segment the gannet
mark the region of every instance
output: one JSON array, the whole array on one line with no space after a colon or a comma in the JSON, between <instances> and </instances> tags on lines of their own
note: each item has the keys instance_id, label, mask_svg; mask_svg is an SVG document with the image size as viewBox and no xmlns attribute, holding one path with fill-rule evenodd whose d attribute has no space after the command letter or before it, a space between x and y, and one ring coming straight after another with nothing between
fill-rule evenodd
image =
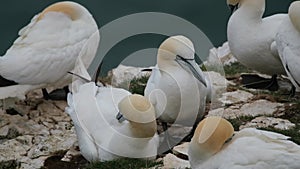
<instances>
[{"instance_id":1,"label":"gannet","mask_svg":"<svg viewBox=\"0 0 300 169\"><path fill-rule=\"evenodd\" d=\"M247 67L262 73L271 75L280 74L286 75L285 71L278 54L275 41L275 37L279 26L283 20L286 14L278 14L263 18L262 17L264 13L265 9L265 0L227 0L227 5L238 8L231 16L228 22L227 34L229 45L231 51L238 60L241 63Z\"/></svg>"},{"instance_id":2,"label":"gannet","mask_svg":"<svg viewBox=\"0 0 300 169\"><path fill-rule=\"evenodd\" d=\"M193 169L264 169L272 169L298 169L300 165L300 146L288 140L289 137L277 133L260 130L253 128L245 128L234 134L234 129L230 122L220 117L208 117L200 122L191 141L191 143L188 150L189 160Z\"/></svg>"},{"instance_id":3,"label":"gannet","mask_svg":"<svg viewBox=\"0 0 300 169\"><path fill-rule=\"evenodd\" d=\"M299 1L295 1L290 5L288 15L284 19L278 30L279 30L276 36L276 42L277 48L279 53L284 67L292 83L298 92L300 91L300 66L299 68L300 62L300 3Z\"/></svg>"},{"instance_id":4,"label":"gannet","mask_svg":"<svg viewBox=\"0 0 300 169\"><path fill-rule=\"evenodd\" d=\"M136 94L132 94L124 89L108 87L98 87L92 82L79 85L79 90L75 93L68 93L68 106L65 111L70 115L74 123L81 153L88 161L108 161L123 157L134 158L152 159L156 157L159 144L159 139L156 133L157 129L154 106L144 97Z\"/></svg>"},{"instance_id":5,"label":"gannet","mask_svg":"<svg viewBox=\"0 0 300 169\"><path fill-rule=\"evenodd\" d=\"M87 68L94 58L100 38L97 24L88 10L80 4L69 1L54 3L32 18L30 23L19 31L19 37L15 40L13 44L7 51L4 56L0 57L0 99L11 97L19 97L24 99L27 92L33 89L50 87L54 88L59 88L67 85L71 82L72 76L67 73L74 68L77 59L81 59Z\"/></svg>"},{"instance_id":6,"label":"gannet","mask_svg":"<svg viewBox=\"0 0 300 169\"><path fill-rule=\"evenodd\" d=\"M208 94L206 86L208 86L208 81L194 59L194 47L192 42L187 38L183 36L172 36L164 41L159 47L157 57L157 64L155 68L154 67L145 89L145 96L149 98L150 102L154 105L156 112L156 116L164 122L173 123L175 122L190 126L193 125L196 118L201 118L204 112L205 106L205 101Z\"/></svg>"}]
</instances>

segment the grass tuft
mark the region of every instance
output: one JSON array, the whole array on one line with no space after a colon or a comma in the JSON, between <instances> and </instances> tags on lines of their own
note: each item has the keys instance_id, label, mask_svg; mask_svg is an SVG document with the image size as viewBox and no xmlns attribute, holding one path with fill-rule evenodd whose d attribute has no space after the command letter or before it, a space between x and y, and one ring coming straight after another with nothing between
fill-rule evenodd
<instances>
[{"instance_id":1,"label":"grass tuft","mask_svg":"<svg viewBox=\"0 0 300 169\"><path fill-rule=\"evenodd\" d=\"M142 77L132 79L129 86L129 90L131 93L136 94L144 95L144 91L147 84L147 82L149 78L149 76L147 75L143 75L145 76L140 76Z\"/></svg>"},{"instance_id":2,"label":"grass tuft","mask_svg":"<svg viewBox=\"0 0 300 169\"><path fill-rule=\"evenodd\" d=\"M114 161L100 162L95 162L90 164L86 169L145 169L157 166L163 164L160 162L145 160L137 159L121 158L123 159L112 160Z\"/></svg>"}]
</instances>

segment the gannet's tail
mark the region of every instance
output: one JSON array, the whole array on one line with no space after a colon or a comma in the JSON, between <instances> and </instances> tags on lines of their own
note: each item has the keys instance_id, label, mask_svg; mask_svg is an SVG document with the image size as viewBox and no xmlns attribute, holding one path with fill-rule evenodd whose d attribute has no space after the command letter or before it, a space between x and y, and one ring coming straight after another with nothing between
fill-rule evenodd
<instances>
[{"instance_id":1,"label":"gannet's tail","mask_svg":"<svg viewBox=\"0 0 300 169\"><path fill-rule=\"evenodd\" d=\"M5 77L0 76L0 87L4 87L9 86L16 85L19 84L15 82L4 78Z\"/></svg>"}]
</instances>

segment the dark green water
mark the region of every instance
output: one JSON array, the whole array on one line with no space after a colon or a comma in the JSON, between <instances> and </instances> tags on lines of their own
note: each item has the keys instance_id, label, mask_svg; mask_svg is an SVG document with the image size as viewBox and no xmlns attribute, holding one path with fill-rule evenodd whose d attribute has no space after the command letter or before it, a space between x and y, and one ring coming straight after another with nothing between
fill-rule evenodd
<instances>
[{"instance_id":1,"label":"dark green water","mask_svg":"<svg viewBox=\"0 0 300 169\"><path fill-rule=\"evenodd\" d=\"M141 12L162 12L172 14L183 18L189 21L198 27L205 33L215 46L221 45L226 39L226 26L230 13L225 0L154 0L150 1L142 0L75 0L84 5L94 16L99 26L100 27L108 23L113 20L126 15ZM3 55L17 36L17 33L19 29L28 24L31 18L45 7L57 1L53 0L28 0L24 1L16 0L9 0L11 1L0 2L0 16L1 24L0 31L1 35L0 44L0 54ZM110 51L110 55L122 55L130 53L136 50L148 47L157 47L165 37L154 35L153 36L145 35L130 38L130 39L124 41ZM266 15L282 12L287 12L288 6L294 0L267 0L267 4Z\"/></svg>"}]
</instances>

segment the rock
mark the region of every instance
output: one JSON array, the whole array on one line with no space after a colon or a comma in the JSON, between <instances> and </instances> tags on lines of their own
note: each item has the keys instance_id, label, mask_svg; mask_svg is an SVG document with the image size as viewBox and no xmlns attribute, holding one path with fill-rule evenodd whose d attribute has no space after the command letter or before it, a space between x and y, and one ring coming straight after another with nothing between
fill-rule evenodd
<instances>
[{"instance_id":1,"label":"rock","mask_svg":"<svg viewBox=\"0 0 300 169\"><path fill-rule=\"evenodd\" d=\"M21 164L20 165L19 169L39 169L44 166L44 163L47 158L49 157L46 156L42 156L44 157L40 157L35 159L31 159L27 157L22 158L20 161Z\"/></svg>"},{"instance_id":2,"label":"rock","mask_svg":"<svg viewBox=\"0 0 300 169\"><path fill-rule=\"evenodd\" d=\"M208 60L203 64L207 67L211 67L215 65L216 63L221 62L221 64L225 66L226 65L231 65L233 63L237 62L237 59L232 55L229 47L228 42L225 42L221 47L215 48L210 49L209 54Z\"/></svg>"},{"instance_id":3,"label":"rock","mask_svg":"<svg viewBox=\"0 0 300 169\"><path fill-rule=\"evenodd\" d=\"M9 126L5 126L1 128L0 129L0 140L2 138L6 138L8 134L9 130Z\"/></svg>"},{"instance_id":4,"label":"rock","mask_svg":"<svg viewBox=\"0 0 300 169\"><path fill-rule=\"evenodd\" d=\"M150 74L149 72L143 72L140 70L145 69L145 68L126 66L120 64L119 66L108 73L108 77L111 77L111 85L115 87L120 87L126 89L130 88L129 87L129 84L132 79L135 78L147 75L151 75ZM146 69L150 69L148 68L146 68Z\"/></svg>"},{"instance_id":5,"label":"rock","mask_svg":"<svg viewBox=\"0 0 300 169\"><path fill-rule=\"evenodd\" d=\"M193 127L188 127L177 124L172 124L172 126L168 128L168 132L172 137L177 138L183 138L189 134L192 128ZM193 125L192 123L191 125Z\"/></svg>"},{"instance_id":6,"label":"rock","mask_svg":"<svg viewBox=\"0 0 300 169\"><path fill-rule=\"evenodd\" d=\"M64 110L62 110L57 107L50 101L46 101L42 103L43 104L38 105L38 109L37 110L41 112L42 115L51 116L59 116L63 114Z\"/></svg>"},{"instance_id":7,"label":"rock","mask_svg":"<svg viewBox=\"0 0 300 169\"><path fill-rule=\"evenodd\" d=\"M81 155L78 145L77 141L64 156L61 160L62 161L70 162L74 157L79 156Z\"/></svg>"},{"instance_id":8,"label":"rock","mask_svg":"<svg viewBox=\"0 0 300 169\"><path fill-rule=\"evenodd\" d=\"M191 167L189 161L181 159L172 154L168 153L170 154L168 154L163 158L163 162L164 166L163 169L182 169L189 168Z\"/></svg>"},{"instance_id":9,"label":"rock","mask_svg":"<svg viewBox=\"0 0 300 169\"><path fill-rule=\"evenodd\" d=\"M209 72L204 72L204 74L209 80L211 84L211 96L210 100L212 103L212 108L218 108L222 106L222 104L219 100L219 98L221 98L224 92L225 94L227 87L228 84L234 85L235 84L229 81L223 76L220 73L212 71L207 71Z\"/></svg>"},{"instance_id":10,"label":"rock","mask_svg":"<svg viewBox=\"0 0 300 169\"><path fill-rule=\"evenodd\" d=\"M247 103L243 105L239 104L240 105L235 105L231 106L228 108L222 108L216 109L209 111L208 115L206 116L221 116L227 119L233 119L244 116L248 116L255 117L261 115L273 115L275 112L284 110L284 105L280 103L275 103L265 100L258 100L252 103Z\"/></svg>"},{"instance_id":11,"label":"rock","mask_svg":"<svg viewBox=\"0 0 300 169\"><path fill-rule=\"evenodd\" d=\"M77 140L76 135L74 132L74 130L69 130L71 131L65 131L65 132L62 136L61 134L57 135L51 135L47 137L34 137L38 139L39 140L35 140L35 142L32 148L29 150L28 155L29 158L37 158L43 156L49 156L57 152L62 152L70 149L72 146Z\"/></svg>"},{"instance_id":12,"label":"rock","mask_svg":"<svg viewBox=\"0 0 300 169\"><path fill-rule=\"evenodd\" d=\"M280 103L275 103L265 100L258 100L252 103L248 103L242 106L240 110L242 116L250 116L254 117L260 115L273 115L276 111L280 110L279 109L284 107L284 105Z\"/></svg>"},{"instance_id":13,"label":"rock","mask_svg":"<svg viewBox=\"0 0 300 169\"><path fill-rule=\"evenodd\" d=\"M190 144L189 142L184 142L186 143L183 143L179 145L174 147L172 150L175 155L179 155L177 154L182 155L188 156L188 148Z\"/></svg>"},{"instance_id":14,"label":"rock","mask_svg":"<svg viewBox=\"0 0 300 169\"><path fill-rule=\"evenodd\" d=\"M26 149L21 143L14 139L6 141L4 143L0 144L0 163L9 161L13 160L17 160L23 158L27 153Z\"/></svg>"},{"instance_id":15,"label":"rock","mask_svg":"<svg viewBox=\"0 0 300 169\"><path fill-rule=\"evenodd\" d=\"M218 100L221 101L223 104L223 106L228 105L234 104L242 102L246 102L251 98L253 97L253 94L240 90L239 90L232 92L228 92L224 93L220 99Z\"/></svg>"},{"instance_id":16,"label":"rock","mask_svg":"<svg viewBox=\"0 0 300 169\"><path fill-rule=\"evenodd\" d=\"M269 128L269 127L282 130L289 130L295 127L296 125L292 123L288 120L283 119L279 118L269 117L261 116L256 118L244 125L240 126L240 129L252 127L253 128Z\"/></svg>"}]
</instances>

